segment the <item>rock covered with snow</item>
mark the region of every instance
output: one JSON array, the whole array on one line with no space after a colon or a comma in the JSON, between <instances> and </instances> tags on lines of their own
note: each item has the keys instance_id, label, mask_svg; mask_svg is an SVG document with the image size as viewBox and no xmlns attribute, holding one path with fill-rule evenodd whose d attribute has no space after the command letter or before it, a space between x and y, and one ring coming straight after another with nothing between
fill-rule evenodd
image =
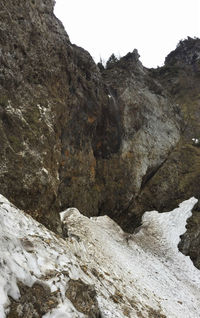
<instances>
[{"instance_id":1,"label":"rock covered with snow","mask_svg":"<svg viewBox=\"0 0 200 318\"><path fill-rule=\"evenodd\" d=\"M120 318L127 317L198 318L200 305L200 273L193 265L190 259L179 252L177 246L180 236L185 230L186 219L191 215L191 210L196 202L194 198L184 202L174 211L160 214L155 211L145 213L142 225L134 235L124 233L118 225L108 217L87 218L74 208L64 211L61 215L63 225L67 227L67 234L65 240L57 236L11 204L4 197L0 195L0 253L1 257L0 286L0 317L39 317L50 318L107 317Z\"/></svg>"}]
</instances>

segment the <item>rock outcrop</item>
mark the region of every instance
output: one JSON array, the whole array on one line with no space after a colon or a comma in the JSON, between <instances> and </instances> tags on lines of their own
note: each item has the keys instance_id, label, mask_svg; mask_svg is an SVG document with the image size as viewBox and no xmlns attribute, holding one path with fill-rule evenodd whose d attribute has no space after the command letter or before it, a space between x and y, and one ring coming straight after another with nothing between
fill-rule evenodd
<instances>
[{"instance_id":1,"label":"rock outcrop","mask_svg":"<svg viewBox=\"0 0 200 318\"><path fill-rule=\"evenodd\" d=\"M181 198L189 198L192 194L199 199L200 195L200 190L198 186L200 179L200 149L198 141L200 134L200 123L199 119L200 113L200 98L199 94L200 86L200 39L188 39L180 42L178 47L166 58L165 66L159 69L150 71L167 90L179 107L183 116L181 134L179 142L167 158L163 165L149 181L141 192L140 200L142 203L142 208L150 209L155 208L161 211L165 211L169 208L174 208ZM183 252L191 256L197 267L200 268L200 255L199 251L200 241L200 209L198 203L193 214L188 224L188 232L184 235L183 240L180 246Z\"/></svg>"},{"instance_id":2,"label":"rock outcrop","mask_svg":"<svg viewBox=\"0 0 200 318\"><path fill-rule=\"evenodd\" d=\"M0 21L0 159L0 192L21 208L52 229L57 230L59 224L58 211L74 205L82 212L89 216L107 214L115 220L126 230L133 231L140 223L141 217L145 210L156 209L162 211L173 208L183 200L193 196L199 197L200 191L198 185L200 176L199 163L200 147L191 139L200 137L199 111L200 59L200 40L187 38L166 59L165 67L149 70L142 66L136 50L117 61L110 63L106 69L99 69L87 51L72 44L62 25L53 13L54 0L31 0L27 1L1 0ZM183 251L188 254L192 251L191 256L199 267L200 254L194 247L200 244L200 238L192 225L190 230L183 240ZM199 229L200 220L197 206L192 223Z\"/></svg>"},{"instance_id":3,"label":"rock outcrop","mask_svg":"<svg viewBox=\"0 0 200 318\"><path fill-rule=\"evenodd\" d=\"M120 128L120 140L121 142L119 151L108 160L101 158L97 161L102 165L102 171L101 175L106 179L105 184L104 204L102 210L119 222L126 229L133 230L135 226L139 224L142 214L140 209L138 208L137 199L147 183L152 177L162 166L180 139L182 120L180 109L168 93L141 63L138 58L138 54L136 50L132 53L129 53L119 61L113 64L103 72L103 78L109 90L118 111L119 124Z\"/></svg>"}]
</instances>

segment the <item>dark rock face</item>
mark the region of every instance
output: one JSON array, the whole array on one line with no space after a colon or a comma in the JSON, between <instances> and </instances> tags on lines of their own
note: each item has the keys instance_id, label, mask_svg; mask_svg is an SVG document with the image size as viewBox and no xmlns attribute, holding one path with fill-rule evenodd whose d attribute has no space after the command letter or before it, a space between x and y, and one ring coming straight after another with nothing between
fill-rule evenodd
<instances>
[{"instance_id":1,"label":"dark rock face","mask_svg":"<svg viewBox=\"0 0 200 318\"><path fill-rule=\"evenodd\" d=\"M179 248L181 252L186 255L189 255L195 266L199 269L200 269L200 241L200 212L199 201L198 203L194 209L192 217L188 220L187 228L187 232L181 237L181 241L179 245Z\"/></svg>"},{"instance_id":2,"label":"dark rock face","mask_svg":"<svg viewBox=\"0 0 200 318\"><path fill-rule=\"evenodd\" d=\"M78 279L80 280L70 280L69 283L68 288L66 292L66 296L72 303L77 310L82 313L86 315L86 317L91 318L101 318L101 314L99 309L98 304L96 297L96 292L94 286L89 285L85 284L82 280Z\"/></svg>"},{"instance_id":3,"label":"dark rock face","mask_svg":"<svg viewBox=\"0 0 200 318\"><path fill-rule=\"evenodd\" d=\"M140 62L138 52L135 50L119 60L100 70L86 51L70 43L69 39L62 25L53 14L54 1L37 0L27 1L1 0L0 47L0 192L20 208L27 210L40 221L55 230L58 226L58 211L74 205L83 213L90 215L107 214L116 220L125 230L132 231L139 223L144 210L157 209L162 211L171 209L180 202L194 195L199 198L199 180L200 176L199 163L200 148L191 139L200 137L199 85L200 73L200 39L189 39L181 42L178 48L167 57L165 66L154 70L145 69ZM187 254L197 243L195 236L195 245L186 239L184 250ZM200 256L198 252L192 257L199 262Z\"/></svg>"},{"instance_id":4,"label":"dark rock face","mask_svg":"<svg viewBox=\"0 0 200 318\"><path fill-rule=\"evenodd\" d=\"M32 287L28 287L20 282L18 284L21 296L19 300L15 300L10 297L10 310L6 318L39 318L46 314L51 309L57 307L58 303L56 292L51 294L50 288L46 285L38 283L34 283Z\"/></svg>"},{"instance_id":5,"label":"dark rock face","mask_svg":"<svg viewBox=\"0 0 200 318\"><path fill-rule=\"evenodd\" d=\"M38 214L46 211L54 204L59 184L58 173L60 158L60 141L61 129L59 124L64 105L64 101L60 87L64 89L68 74L64 71L61 79L60 72L64 65L63 57L66 51L65 42L68 43L68 37L64 32L59 21L52 15L53 1L2 1L1 19L0 36L1 53L0 58L1 62L0 95L0 110L1 122L0 126L1 146L0 150L1 164L0 180L2 193L6 194L10 199L24 209L28 208ZM58 38L59 48L57 52L55 46L56 38Z\"/></svg>"},{"instance_id":6,"label":"dark rock face","mask_svg":"<svg viewBox=\"0 0 200 318\"><path fill-rule=\"evenodd\" d=\"M52 227L55 222L55 212L67 206L76 205L83 210L97 211L97 201L94 194L95 167L96 163L92 148L92 142L98 117L100 117L102 104L108 103L108 98L103 94L104 88L100 80L100 75L99 71L89 54L82 49L71 45L62 25L53 14L53 1L2 1L0 37L1 52L0 101L0 131L1 145L0 149L1 165L0 180L1 192L12 200L15 204L31 213L44 223ZM52 210L53 216L49 216Z\"/></svg>"}]
</instances>

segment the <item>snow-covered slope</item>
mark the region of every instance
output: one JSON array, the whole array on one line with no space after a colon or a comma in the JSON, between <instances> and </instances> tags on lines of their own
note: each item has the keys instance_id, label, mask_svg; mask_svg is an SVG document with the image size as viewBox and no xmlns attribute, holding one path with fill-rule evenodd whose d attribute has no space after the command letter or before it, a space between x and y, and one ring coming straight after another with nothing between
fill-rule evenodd
<instances>
[{"instance_id":1,"label":"snow-covered slope","mask_svg":"<svg viewBox=\"0 0 200 318\"><path fill-rule=\"evenodd\" d=\"M63 232L67 235L66 240L60 238L8 202L4 197L0 195L0 318L5 317L11 307L12 318L16 310L18 317L72 318L79 317L118 317L145 318L149 317L170 318L200 318L200 273L193 265L190 259L179 252L177 246L180 236L185 230L186 219L191 215L191 210L197 200L193 198L182 203L180 207L171 212L159 214L158 212L146 212L143 218L143 224L134 236L124 233L109 217L88 218L80 214L78 210L73 207L60 214L63 224ZM31 304L21 300L28 296L28 290L37 285L43 287L43 304L37 304L37 294ZM27 291L20 299L20 293L27 285ZM29 315L25 312L33 308ZM35 316L30 315L35 311Z\"/></svg>"}]
</instances>

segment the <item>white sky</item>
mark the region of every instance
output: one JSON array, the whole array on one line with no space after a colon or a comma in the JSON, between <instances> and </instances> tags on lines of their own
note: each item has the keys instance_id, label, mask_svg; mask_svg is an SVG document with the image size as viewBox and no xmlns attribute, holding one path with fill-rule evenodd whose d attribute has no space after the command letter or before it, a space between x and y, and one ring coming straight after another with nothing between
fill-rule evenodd
<instances>
[{"instance_id":1,"label":"white sky","mask_svg":"<svg viewBox=\"0 0 200 318\"><path fill-rule=\"evenodd\" d=\"M189 36L194 37L200 37L200 0L100 0L56 0L55 14L63 23L72 43L80 46L88 50L97 63L101 58L106 61L112 53L122 56L136 48L140 54L142 63L147 67L154 67L162 65L167 54L174 49L179 41Z\"/></svg>"}]
</instances>

